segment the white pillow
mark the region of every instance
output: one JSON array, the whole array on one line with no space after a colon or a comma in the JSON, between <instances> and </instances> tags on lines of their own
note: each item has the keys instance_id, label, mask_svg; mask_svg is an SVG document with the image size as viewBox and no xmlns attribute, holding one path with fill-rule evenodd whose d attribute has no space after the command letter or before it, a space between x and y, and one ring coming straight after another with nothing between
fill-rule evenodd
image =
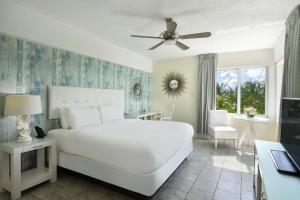
<instances>
[{"instance_id":1,"label":"white pillow","mask_svg":"<svg viewBox=\"0 0 300 200\"><path fill-rule=\"evenodd\" d=\"M100 110L102 122L108 122L108 121L124 119L123 110L123 106L121 105L102 105L104 106L100 106L99 110Z\"/></svg>"},{"instance_id":2,"label":"white pillow","mask_svg":"<svg viewBox=\"0 0 300 200\"><path fill-rule=\"evenodd\" d=\"M68 119L66 107L61 107L60 109L59 107L60 117L61 125L63 129L69 129L70 127L70 125Z\"/></svg>"},{"instance_id":3,"label":"white pillow","mask_svg":"<svg viewBox=\"0 0 300 200\"><path fill-rule=\"evenodd\" d=\"M99 112L97 108L93 107L78 107L74 108L67 108L68 120L71 128L74 129L89 125L92 125L101 124L101 120Z\"/></svg>"}]
</instances>

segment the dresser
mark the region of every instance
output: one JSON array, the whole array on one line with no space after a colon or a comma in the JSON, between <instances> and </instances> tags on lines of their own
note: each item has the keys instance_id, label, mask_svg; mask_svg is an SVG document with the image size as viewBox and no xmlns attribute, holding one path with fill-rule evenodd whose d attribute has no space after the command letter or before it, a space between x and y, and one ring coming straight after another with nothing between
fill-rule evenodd
<instances>
[{"instance_id":1,"label":"dresser","mask_svg":"<svg viewBox=\"0 0 300 200\"><path fill-rule=\"evenodd\" d=\"M255 179L256 197L257 200L300 200L300 177L293 176L279 173L276 169L271 156L270 150L285 150L281 143L256 140L255 143L255 155L256 157L255 162L257 178Z\"/></svg>"}]
</instances>

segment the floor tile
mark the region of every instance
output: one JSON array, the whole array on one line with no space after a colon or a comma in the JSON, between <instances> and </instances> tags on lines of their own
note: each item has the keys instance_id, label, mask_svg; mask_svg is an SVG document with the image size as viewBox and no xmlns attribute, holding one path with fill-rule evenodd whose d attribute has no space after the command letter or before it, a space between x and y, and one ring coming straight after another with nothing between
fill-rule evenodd
<instances>
[{"instance_id":1,"label":"floor tile","mask_svg":"<svg viewBox=\"0 0 300 200\"><path fill-rule=\"evenodd\" d=\"M248 173L242 172L242 181L252 182L253 180L253 174L252 173Z\"/></svg>"},{"instance_id":2,"label":"floor tile","mask_svg":"<svg viewBox=\"0 0 300 200\"><path fill-rule=\"evenodd\" d=\"M57 192L62 189L62 186L59 185L55 183L45 183L38 186L37 186L35 190L31 192L31 194L41 199L46 197L53 193Z\"/></svg>"},{"instance_id":3,"label":"floor tile","mask_svg":"<svg viewBox=\"0 0 300 200\"><path fill-rule=\"evenodd\" d=\"M219 190L217 190L214 197L214 200L240 200L240 195L235 193L228 192Z\"/></svg>"},{"instance_id":4,"label":"floor tile","mask_svg":"<svg viewBox=\"0 0 300 200\"><path fill-rule=\"evenodd\" d=\"M160 190L158 196L154 199L157 200L184 200L187 194L188 193L182 192L182 191L170 188L166 188L162 190Z\"/></svg>"},{"instance_id":5,"label":"floor tile","mask_svg":"<svg viewBox=\"0 0 300 200\"><path fill-rule=\"evenodd\" d=\"M218 183L217 188L217 190L219 190L235 193L240 194L241 190L241 184L239 183L237 183L229 181L224 181L220 180Z\"/></svg>"},{"instance_id":6,"label":"floor tile","mask_svg":"<svg viewBox=\"0 0 300 200\"><path fill-rule=\"evenodd\" d=\"M241 183L241 171L229 169L223 169L220 177L220 180L227 181L231 181L237 183Z\"/></svg>"},{"instance_id":7,"label":"floor tile","mask_svg":"<svg viewBox=\"0 0 300 200\"><path fill-rule=\"evenodd\" d=\"M217 181L219 180L220 174L218 173L206 173L202 172L204 173L201 172L199 176L201 179L212 181Z\"/></svg>"},{"instance_id":8,"label":"floor tile","mask_svg":"<svg viewBox=\"0 0 300 200\"><path fill-rule=\"evenodd\" d=\"M254 192L252 191L254 191L253 182L252 181L248 182L250 181L242 181L242 191Z\"/></svg>"},{"instance_id":9,"label":"floor tile","mask_svg":"<svg viewBox=\"0 0 300 200\"><path fill-rule=\"evenodd\" d=\"M65 199L61 197L54 193L52 194L51 194L41 200L65 200Z\"/></svg>"},{"instance_id":10,"label":"floor tile","mask_svg":"<svg viewBox=\"0 0 300 200\"><path fill-rule=\"evenodd\" d=\"M17 199L20 200L38 200L40 199L34 196L29 193L30 194L24 194L26 195L22 194L21 198Z\"/></svg>"},{"instance_id":11,"label":"floor tile","mask_svg":"<svg viewBox=\"0 0 300 200\"><path fill-rule=\"evenodd\" d=\"M84 187L82 185L76 184L71 184L73 185L68 185L68 186L63 188L60 190L55 192L57 195L65 199L69 199L75 195L80 193L84 191Z\"/></svg>"},{"instance_id":12,"label":"floor tile","mask_svg":"<svg viewBox=\"0 0 300 200\"><path fill-rule=\"evenodd\" d=\"M167 187L183 191L184 192L188 192L191 188L194 182L189 180L183 179L182 179L179 177L171 177L166 184L167 184Z\"/></svg>"},{"instance_id":13,"label":"floor tile","mask_svg":"<svg viewBox=\"0 0 300 200\"><path fill-rule=\"evenodd\" d=\"M195 188L197 188L201 190L209 192L213 192L214 193L216 189L218 183L216 181L212 181L203 179L202 180L200 176L196 181L193 186Z\"/></svg>"},{"instance_id":14,"label":"floor tile","mask_svg":"<svg viewBox=\"0 0 300 200\"><path fill-rule=\"evenodd\" d=\"M189 168L183 168L177 175L176 173L176 177L181 178L179 179L183 179L194 182L196 180L200 173L200 170L199 170L195 168L187 167Z\"/></svg>"},{"instance_id":15,"label":"floor tile","mask_svg":"<svg viewBox=\"0 0 300 200\"><path fill-rule=\"evenodd\" d=\"M254 192L250 192L242 191L241 200L255 200L256 198L255 197L255 193Z\"/></svg>"},{"instance_id":16,"label":"floor tile","mask_svg":"<svg viewBox=\"0 0 300 200\"><path fill-rule=\"evenodd\" d=\"M10 193L8 192L0 192L0 199L3 200L10 200Z\"/></svg>"},{"instance_id":17,"label":"floor tile","mask_svg":"<svg viewBox=\"0 0 300 200\"><path fill-rule=\"evenodd\" d=\"M214 193L201 190L196 188L192 188L188 194L186 198L186 200L212 200L214 195Z\"/></svg>"}]
</instances>

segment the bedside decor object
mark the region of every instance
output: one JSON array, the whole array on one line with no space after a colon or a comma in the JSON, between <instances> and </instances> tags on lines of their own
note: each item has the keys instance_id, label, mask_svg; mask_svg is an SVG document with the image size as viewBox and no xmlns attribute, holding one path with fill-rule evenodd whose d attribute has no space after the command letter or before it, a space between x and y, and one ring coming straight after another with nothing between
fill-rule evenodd
<instances>
[{"instance_id":1,"label":"bedside decor object","mask_svg":"<svg viewBox=\"0 0 300 200\"><path fill-rule=\"evenodd\" d=\"M247 116L247 117L251 118L255 117L256 114L257 116L257 110L252 107L246 107L248 108L244 108L244 111Z\"/></svg>"},{"instance_id":2,"label":"bedside decor object","mask_svg":"<svg viewBox=\"0 0 300 200\"><path fill-rule=\"evenodd\" d=\"M142 87L140 83L138 82L134 84L133 88L133 92L136 97L141 97L142 93Z\"/></svg>"},{"instance_id":3,"label":"bedside decor object","mask_svg":"<svg viewBox=\"0 0 300 200\"><path fill-rule=\"evenodd\" d=\"M182 73L176 72L170 72L164 76L162 83L162 88L166 95L173 97L181 96L185 91L186 87L186 83L187 83L186 79Z\"/></svg>"},{"instance_id":4,"label":"bedside decor object","mask_svg":"<svg viewBox=\"0 0 300 200\"><path fill-rule=\"evenodd\" d=\"M6 96L4 112L5 115L16 115L17 117L16 123L17 129L19 136L17 140L17 142L28 142L32 140L31 136L30 135L31 131L30 128L30 124L31 120L30 115L34 114L38 114L42 113L42 109L40 96L34 95L8 95L10 96Z\"/></svg>"},{"instance_id":5,"label":"bedside decor object","mask_svg":"<svg viewBox=\"0 0 300 200\"><path fill-rule=\"evenodd\" d=\"M35 128L37 135L36 137L39 138L44 138L46 135L42 128L38 126L33 127Z\"/></svg>"}]
</instances>

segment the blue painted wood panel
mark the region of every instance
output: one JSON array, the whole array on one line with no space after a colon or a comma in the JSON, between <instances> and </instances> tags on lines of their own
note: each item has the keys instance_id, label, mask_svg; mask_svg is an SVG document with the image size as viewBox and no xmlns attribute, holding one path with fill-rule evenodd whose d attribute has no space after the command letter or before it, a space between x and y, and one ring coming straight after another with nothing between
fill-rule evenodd
<instances>
[{"instance_id":1,"label":"blue painted wood panel","mask_svg":"<svg viewBox=\"0 0 300 200\"><path fill-rule=\"evenodd\" d=\"M3 115L5 96L9 94L36 94L41 96L43 112L41 115L34 116L33 121L33 125L41 125L46 131L60 126L59 120L47 120L48 113L47 90L47 85L53 85L108 89L121 89L125 91L125 113L136 113L150 110L150 95L151 73L107 61L68 51L29 41L4 34L0 34L0 142L16 139L16 135L15 117L8 117ZM133 85L137 82L141 83L143 92L140 98L135 97L133 91Z\"/></svg>"}]
</instances>

